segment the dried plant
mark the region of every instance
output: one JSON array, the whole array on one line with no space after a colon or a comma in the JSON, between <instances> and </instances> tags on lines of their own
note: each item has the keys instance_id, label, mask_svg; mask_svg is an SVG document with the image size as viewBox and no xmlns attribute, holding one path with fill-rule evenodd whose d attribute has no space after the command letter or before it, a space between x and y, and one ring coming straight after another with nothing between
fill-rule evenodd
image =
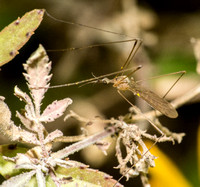
<instances>
[{"instance_id":1,"label":"dried plant","mask_svg":"<svg viewBox=\"0 0 200 187\"><path fill-rule=\"evenodd\" d=\"M22 91L16 86L13 93L22 101L25 102L25 109L23 113L17 111L16 115L24 126L25 129L15 125L11 118L11 113L8 107L5 103L3 97L1 97L0 106L1 125L0 127L2 132L9 137L12 141L16 141L34 146L24 154L19 153L14 157L10 158L5 156L3 158L8 161L15 163L15 169L21 169L21 174L13 177L3 183L1 186L25 186L34 175L36 175L37 185L41 187L46 185L46 176L51 176L51 178L54 182L56 186L60 186L60 184L70 182L74 179L70 177L61 178L56 177L55 170L56 165L66 168L78 167L81 168L88 168L84 164L73 161L67 159L63 160L65 158L70 154L81 149L80 144L74 146L76 148L68 147L56 152L52 152L53 142L65 141L67 139L60 130L56 130L50 133L47 132L45 128L44 123L52 122L61 116L72 102L71 98L67 98L57 101L57 100L47 106L45 110L41 113L41 103L44 97L45 92L49 89L49 82L52 76L51 74L49 75L51 68L51 63L49 60L43 47L40 45L37 51L33 54L31 56L24 65L26 72L24 75L27 81L30 92L30 96L26 93ZM108 131L103 134L105 135L100 134L99 140L100 139L113 133L112 131ZM93 140L89 137L89 144L95 143L98 139ZM29 171L22 173L25 170Z\"/></svg>"}]
</instances>

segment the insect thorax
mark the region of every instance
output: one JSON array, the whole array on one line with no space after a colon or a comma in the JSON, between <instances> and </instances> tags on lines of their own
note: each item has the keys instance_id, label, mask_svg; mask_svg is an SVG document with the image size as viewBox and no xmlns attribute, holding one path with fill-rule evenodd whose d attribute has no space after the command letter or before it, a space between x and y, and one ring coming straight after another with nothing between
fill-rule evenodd
<instances>
[{"instance_id":1,"label":"insect thorax","mask_svg":"<svg viewBox=\"0 0 200 187\"><path fill-rule=\"evenodd\" d=\"M113 87L116 87L120 90L128 90L130 86L129 87L130 79L126 76L119 76L113 79L113 81L114 85L113 83Z\"/></svg>"}]
</instances>

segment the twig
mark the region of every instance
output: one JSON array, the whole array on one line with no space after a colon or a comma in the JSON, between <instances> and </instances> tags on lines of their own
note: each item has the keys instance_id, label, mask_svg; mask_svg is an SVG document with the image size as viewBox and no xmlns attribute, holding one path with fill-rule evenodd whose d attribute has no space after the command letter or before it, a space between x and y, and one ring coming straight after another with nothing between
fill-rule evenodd
<instances>
[{"instance_id":1,"label":"twig","mask_svg":"<svg viewBox=\"0 0 200 187\"><path fill-rule=\"evenodd\" d=\"M118 123L121 121L114 119L105 119L97 118L91 119L85 118L81 116L74 112L75 111L70 110L70 114L66 115L64 119L65 121L69 118L72 117L76 119L80 122L85 122L83 123L89 124L93 123L100 122L107 124L111 124Z\"/></svg>"},{"instance_id":2,"label":"twig","mask_svg":"<svg viewBox=\"0 0 200 187\"><path fill-rule=\"evenodd\" d=\"M69 155L79 151L82 149L99 141L102 139L112 135L115 131L115 128L113 127L111 127L101 132L84 139L85 140L80 141L69 146L61 150L54 153L52 153L52 157L54 158L58 158L62 159L68 156Z\"/></svg>"}]
</instances>

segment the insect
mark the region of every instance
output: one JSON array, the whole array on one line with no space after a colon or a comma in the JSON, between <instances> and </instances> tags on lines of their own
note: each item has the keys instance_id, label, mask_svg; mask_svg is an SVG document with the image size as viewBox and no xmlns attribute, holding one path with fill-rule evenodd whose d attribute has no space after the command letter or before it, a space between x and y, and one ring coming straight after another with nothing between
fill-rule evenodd
<instances>
[{"instance_id":1,"label":"insect","mask_svg":"<svg viewBox=\"0 0 200 187\"><path fill-rule=\"evenodd\" d=\"M144 87L139 84L139 81L135 81L131 76L132 74L141 68L141 66L134 68L127 69L131 61L141 44L141 40L137 39L132 39L133 45L132 50L127 59L124 65L124 66L121 67L121 71L116 72L105 75L103 75L89 79L73 83L64 84L64 85L51 86L50 88L55 88L67 86L78 85L82 85L92 83L96 83L113 84L113 85L122 96L121 91L129 91L138 96L144 100L155 109L159 111L163 114L171 118L175 118L179 115L178 114L175 108L168 102L163 98L159 96L150 90ZM143 116L145 118L161 133L161 136L154 141L156 142L152 145L154 146L164 135L164 133L157 127L154 124L150 119L140 112ZM143 153L140 160L147 155L148 155L148 153L151 148L143 152ZM132 168L139 162L131 162L129 163L133 164L131 168ZM127 172L122 174L124 175L117 181L119 181L130 171L125 171ZM124 75L124 73L130 71L129 75ZM89 46L89 48L94 47L100 45L92 45L94 46ZM113 76L115 75L115 77L110 79L107 77ZM124 96L124 99L128 100ZM131 147L132 150L135 147ZM171 90L172 89L170 89L167 93ZM133 106L130 102L129 103Z\"/></svg>"},{"instance_id":2,"label":"insect","mask_svg":"<svg viewBox=\"0 0 200 187\"><path fill-rule=\"evenodd\" d=\"M129 77L122 75L124 76L118 76L113 79L103 78L101 81L108 84L112 83L113 85L113 87L115 87L120 91L126 91L126 90L130 91L135 95L139 96L140 97L147 102L150 106L159 111L166 116L170 118L175 118L179 115L178 114L175 108L168 102L163 98L162 98L155 93L148 89L144 87L143 87L136 82L134 81L133 77L129 78ZM137 70L141 68L141 66L138 66Z\"/></svg>"},{"instance_id":3,"label":"insect","mask_svg":"<svg viewBox=\"0 0 200 187\"><path fill-rule=\"evenodd\" d=\"M52 86L49 88L55 88L69 86L78 85L86 83L95 83L99 82L100 83L113 84L113 87L117 88L118 91L131 91L133 94L138 96L144 100L153 108L157 110L166 116L170 118L175 118L179 115L178 114L175 108L167 101L163 98L162 98L152 91L142 86L135 81L134 81L133 77L129 77L129 75L118 75L121 73L128 72L126 71L131 71L130 75L138 70L143 66L139 66L135 68L126 69L126 68L130 63L135 54L140 46L142 41L137 39L132 40L134 43L131 51L125 63L121 68L121 71L114 72L109 74L103 75L89 79L73 83L69 83L61 85ZM106 77L112 76L116 75L114 79L109 79ZM184 74L186 72L183 71L179 72L175 72Z\"/></svg>"},{"instance_id":4,"label":"insect","mask_svg":"<svg viewBox=\"0 0 200 187\"><path fill-rule=\"evenodd\" d=\"M100 44L88 46L83 48L88 48L95 47L103 45L109 45L117 43L126 42L133 42L133 46L131 51L125 63L121 68L121 71L116 72L101 76L92 78L87 80L80 81L75 83L70 83L62 85L52 86L49 88L55 88L69 86L82 84L86 83L97 82L109 84L112 83L114 88L115 87L120 91L125 91L127 90L132 92L133 94L138 96L144 100L152 107L160 112L166 116L170 118L175 118L179 115L178 114L175 108L168 102L163 98L162 98L150 90L142 86L136 82L135 82L133 78L128 76L122 75L124 76L119 76L120 73L123 73L127 71L130 71L132 69L126 69L129 65L134 56L139 48L143 40L139 39L131 39L129 40L119 41ZM111 76L117 74L117 76L113 79L104 78L110 76ZM139 66L134 70L133 70L131 74L141 68L141 66ZM114 34L120 34L115 32L107 31L103 30L103 31L108 32ZM70 48L69 50L84 49L82 48ZM58 21L60 21L53 17L49 14L47 15ZM69 24L73 23L69 22L61 21ZM95 29L97 28L90 27L89 28L97 30ZM79 26L81 25L79 24L75 24ZM99 30L102 31L102 29ZM57 50L52 50L55 51Z\"/></svg>"}]
</instances>

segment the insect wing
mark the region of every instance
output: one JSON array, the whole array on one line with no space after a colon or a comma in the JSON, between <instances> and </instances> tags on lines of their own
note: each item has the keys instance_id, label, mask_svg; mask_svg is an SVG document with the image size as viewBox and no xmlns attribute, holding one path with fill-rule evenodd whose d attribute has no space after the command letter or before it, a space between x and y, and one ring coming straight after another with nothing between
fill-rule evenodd
<instances>
[{"instance_id":1,"label":"insect wing","mask_svg":"<svg viewBox=\"0 0 200 187\"><path fill-rule=\"evenodd\" d=\"M147 89L135 83L131 83L133 84L130 84L130 91L131 91L135 94L136 94L144 100L149 104L150 104L150 106L159 111L163 114L170 118L175 118L179 115L178 114L175 108L168 102L163 98L162 98L150 90Z\"/></svg>"}]
</instances>

